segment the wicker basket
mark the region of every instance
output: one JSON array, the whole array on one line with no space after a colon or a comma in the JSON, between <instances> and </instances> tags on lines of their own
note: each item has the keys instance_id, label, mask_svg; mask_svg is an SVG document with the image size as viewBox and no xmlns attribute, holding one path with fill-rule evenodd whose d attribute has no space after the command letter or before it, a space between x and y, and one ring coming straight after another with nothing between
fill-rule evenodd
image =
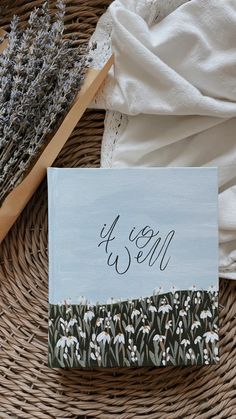
<instances>
[{"instance_id":1,"label":"wicker basket","mask_svg":"<svg viewBox=\"0 0 236 419\"><path fill-rule=\"evenodd\" d=\"M218 365L205 367L179 368L103 369L90 371L82 370L50 370L47 366L47 205L46 186L45 181L39 189L1 246L0 257L1 264L0 275L0 419L17 418L29 419L80 418L122 419L141 418L156 419L189 418L215 418L236 419L236 282L221 280L220 286L221 360ZM103 129L104 112L88 111L78 125L58 158L56 165L66 167L89 166L99 166L101 140ZM67 36L77 36L80 42L86 42L93 31L98 18L109 4L109 0L68 0L66 18ZM23 25L34 6L43 2L20 0L0 0L0 25L7 29L13 13L20 14ZM50 1L53 9L54 2Z\"/></svg>"}]
</instances>

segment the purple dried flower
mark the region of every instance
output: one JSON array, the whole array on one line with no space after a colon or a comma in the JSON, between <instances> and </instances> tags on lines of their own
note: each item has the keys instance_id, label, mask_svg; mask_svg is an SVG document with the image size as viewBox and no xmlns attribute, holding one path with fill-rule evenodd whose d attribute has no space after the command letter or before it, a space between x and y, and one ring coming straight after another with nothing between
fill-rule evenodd
<instances>
[{"instance_id":1,"label":"purple dried flower","mask_svg":"<svg viewBox=\"0 0 236 419\"><path fill-rule=\"evenodd\" d=\"M57 11L54 22L51 22L47 1L41 8L35 8L29 17L28 26L23 32L18 27L18 18L14 16L11 26L11 30L8 37L8 46L0 57L0 204L7 195L23 178L47 143L49 135L54 132L70 107L83 81L87 60L83 50L72 48L71 43L63 40L65 7L64 2L60 0L57 4Z\"/></svg>"}]
</instances>

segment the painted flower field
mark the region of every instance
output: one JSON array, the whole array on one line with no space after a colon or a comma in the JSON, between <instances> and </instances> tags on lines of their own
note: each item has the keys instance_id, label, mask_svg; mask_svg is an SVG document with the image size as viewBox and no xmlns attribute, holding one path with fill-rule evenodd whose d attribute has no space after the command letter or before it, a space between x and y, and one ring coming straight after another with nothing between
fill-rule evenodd
<instances>
[{"instance_id":1,"label":"painted flower field","mask_svg":"<svg viewBox=\"0 0 236 419\"><path fill-rule=\"evenodd\" d=\"M190 290L186 291L176 291L133 300L104 305L71 304L67 300L63 304L49 305L49 353L48 358L49 366L66 368L77 367L93 368L98 367L124 367L209 364L219 361L218 340L218 292L211 289L207 291Z\"/></svg>"}]
</instances>

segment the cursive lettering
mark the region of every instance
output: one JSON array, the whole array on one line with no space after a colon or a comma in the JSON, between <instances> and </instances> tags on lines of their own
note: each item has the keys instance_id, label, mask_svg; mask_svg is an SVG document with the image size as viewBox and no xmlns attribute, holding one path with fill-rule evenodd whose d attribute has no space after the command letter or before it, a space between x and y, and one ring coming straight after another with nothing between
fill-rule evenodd
<instances>
[{"instance_id":1,"label":"cursive lettering","mask_svg":"<svg viewBox=\"0 0 236 419\"><path fill-rule=\"evenodd\" d=\"M114 267L117 274L122 275L128 272L133 261L140 264L147 262L148 266L153 267L156 263L160 271L164 271L169 264L171 257L169 254L169 249L174 238L175 234L175 230L171 229L165 236L161 236L160 230L155 230L147 225L140 229L133 227L127 235L127 242L118 253L117 248L116 234L119 232L118 227L119 227L120 215L117 216L109 227L106 222L102 228L99 235L102 240L99 242L98 247L104 245L105 253L108 255L107 260L107 265L110 267Z\"/></svg>"}]
</instances>

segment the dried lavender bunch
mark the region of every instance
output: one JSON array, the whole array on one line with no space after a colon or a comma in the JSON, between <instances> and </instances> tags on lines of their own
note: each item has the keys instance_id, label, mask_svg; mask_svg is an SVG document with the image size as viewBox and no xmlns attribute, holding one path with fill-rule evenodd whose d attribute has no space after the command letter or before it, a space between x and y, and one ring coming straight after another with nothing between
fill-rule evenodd
<instances>
[{"instance_id":1,"label":"dried lavender bunch","mask_svg":"<svg viewBox=\"0 0 236 419\"><path fill-rule=\"evenodd\" d=\"M73 102L82 84L87 63L86 53L79 48L73 48L71 42L63 40L65 6L61 0L57 4L57 12L54 21L51 21L47 2L43 7L34 9L30 16L27 28L23 31L19 29L18 18L13 18L8 39L8 46L0 56L0 205L14 187L20 183L44 148L51 135L57 128Z\"/></svg>"}]
</instances>

